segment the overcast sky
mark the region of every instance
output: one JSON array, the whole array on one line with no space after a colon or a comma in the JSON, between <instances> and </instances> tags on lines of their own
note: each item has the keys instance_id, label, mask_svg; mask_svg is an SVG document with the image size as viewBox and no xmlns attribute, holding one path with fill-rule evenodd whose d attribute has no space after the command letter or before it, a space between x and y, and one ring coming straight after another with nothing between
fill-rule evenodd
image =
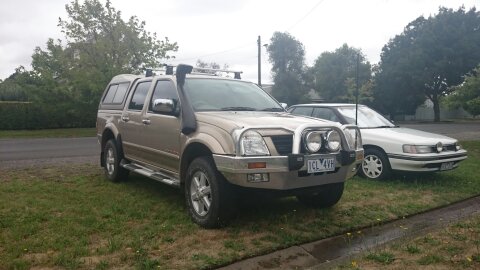
<instances>
[{"instance_id":1,"label":"overcast sky","mask_svg":"<svg viewBox=\"0 0 480 270\"><path fill-rule=\"evenodd\" d=\"M422 15L427 17L438 12L438 7L443 6L456 9L463 5L468 9L480 5L480 0L296 0L204 0L200 1L188 0L112 0L113 6L122 12L125 19L134 15L145 21L147 30L157 33L159 37L167 37L172 41L178 42L179 48L174 63L182 63L195 64L197 59L229 65L231 69L244 71L243 78L257 82L257 36L261 35L263 43L268 43L274 31L288 32L305 45L307 65L312 65L315 59L324 51L333 51L344 43L362 50L372 64L380 60L381 49L389 39L402 32L407 23ZM72 1L66 0L2 0L0 12L0 79L7 78L20 64L30 70L31 56L36 45L44 48L48 37L64 39L57 25L59 17L66 18L65 5ZM264 46L262 49L262 83L271 82L270 67Z\"/></svg>"}]
</instances>

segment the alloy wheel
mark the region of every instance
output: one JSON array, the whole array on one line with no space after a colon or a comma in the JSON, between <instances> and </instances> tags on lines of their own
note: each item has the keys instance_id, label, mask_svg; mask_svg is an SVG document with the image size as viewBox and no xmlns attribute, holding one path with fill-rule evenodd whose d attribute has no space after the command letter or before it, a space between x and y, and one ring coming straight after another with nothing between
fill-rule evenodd
<instances>
[{"instance_id":1,"label":"alloy wheel","mask_svg":"<svg viewBox=\"0 0 480 270\"><path fill-rule=\"evenodd\" d=\"M108 148L108 150L106 156L106 168L109 175L111 175L114 173L115 169L115 157L114 152L112 148Z\"/></svg>"},{"instance_id":2,"label":"alloy wheel","mask_svg":"<svg viewBox=\"0 0 480 270\"><path fill-rule=\"evenodd\" d=\"M193 175L190 187L190 199L195 212L200 216L204 216L207 215L211 205L212 200L212 196L211 191L209 180L206 174L202 171L198 171Z\"/></svg>"}]
</instances>

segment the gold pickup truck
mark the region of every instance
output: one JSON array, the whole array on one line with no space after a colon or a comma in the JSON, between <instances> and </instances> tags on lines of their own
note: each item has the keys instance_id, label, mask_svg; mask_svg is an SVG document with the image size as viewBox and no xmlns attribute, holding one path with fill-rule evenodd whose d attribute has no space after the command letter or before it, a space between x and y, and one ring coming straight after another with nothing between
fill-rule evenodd
<instances>
[{"instance_id":1,"label":"gold pickup truck","mask_svg":"<svg viewBox=\"0 0 480 270\"><path fill-rule=\"evenodd\" d=\"M275 99L255 84L247 81L201 73L190 65L178 65L175 70L168 69L165 75L148 74L144 76L127 74L115 76L107 86L99 104L97 120L97 134L101 149L101 166L105 168L106 178L116 182L125 179L131 171L161 182L184 189L187 207L192 220L201 226L211 228L222 226L235 213L237 199L259 191L287 196L297 196L299 201L313 207L329 207L337 203L342 196L345 180L354 175L363 157L363 151L360 133L356 126L348 125L289 114Z\"/></svg>"}]
</instances>

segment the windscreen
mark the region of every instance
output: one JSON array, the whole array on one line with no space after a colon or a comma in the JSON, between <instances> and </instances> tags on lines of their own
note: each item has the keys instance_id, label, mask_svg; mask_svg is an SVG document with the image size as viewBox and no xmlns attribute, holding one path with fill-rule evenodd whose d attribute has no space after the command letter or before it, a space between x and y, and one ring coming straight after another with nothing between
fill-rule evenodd
<instances>
[{"instance_id":1,"label":"windscreen","mask_svg":"<svg viewBox=\"0 0 480 270\"><path fill-rule=\"evenodd\" d=\"M381 115L375 111L365 106L358 106L358 128L365 128L388 127L394 127L396 126ZM356 115L354 106L349 106L347 107L339 107L338 110L346 120L350 124L355 124L355 115Z\"/></svg>"},{"instance_id":2,"label":"windscreen","mask_svg":"<svg viewBox=\"0 0 480 270\"><path fill-rule=\"evenodd\" d=\"M185 94L194 108L194 111L284 111L284 109L270 96L259 87L252 83L242 81L202 78L187 78L184 86Z\"/></svg>"}]
</instances>

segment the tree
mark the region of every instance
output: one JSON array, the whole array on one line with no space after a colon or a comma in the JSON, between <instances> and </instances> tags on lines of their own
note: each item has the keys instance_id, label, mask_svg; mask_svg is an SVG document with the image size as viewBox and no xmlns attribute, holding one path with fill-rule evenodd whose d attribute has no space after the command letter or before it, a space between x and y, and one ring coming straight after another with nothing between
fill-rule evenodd
<instances>
[{"instance_id":1,"label":"tree","mask_svg":"<svg viewBox=\"0 0 480 270\"><path fill-rule=\"evenodd\" d=\"M134 16L127 21L122 20L121 13L114 8L109 0L104 5L98 0L86 0L81 4L76 0L66 5L67 19L60 18L58 25L65 36L65 44L60 40L48 39L45 50L37 46L32 57L32 65L31 80L20 85L29 89L26 93L30 99L36 99L36 103L41 104L46 108L54 123L48 127L83 126L94 126L96 111L100 97L107 84L113 76L124 73L141 73L147 68L156 68L160 66L163 60L173 57L169 54L178 50L177 42L172 43L166 37L162 40L158 39L156 33L151 33L145 30L145 23Z\"/></svg>"},{"instance_id":2,"label":"tree","mask_svg":"<svg viewBox=\"0 0 480 270\"><path fill-rule=\"evenodd\" d=\"M480 115L480 64L476 69L466 76L465 81L461 85L457 86L454 93L447 97L447 100L450 106L455 107L462 107L468 112L474 116L474 117Z\"/></svg>"},{"instance_id":3,"label":"tree","mask_svg":"<svg viewBox=\"0 0 480 270\"><path fill-rule=\"evenodd\" d=\"M15 72L6 79L4 81L0 80L0 101L27 101L28 98L25 90L19 83L20 77L23 76L26 72L23 66L20 66Z\"/></svg>"},{"instance_id":4,"label":"tree","mask_svg":"<svg viewBox=\"0 0 480 270\"><path fill-rule=\"evenodd\" d=\"M291 104L299 103L306 100L306 96L308 89L305 78L306 74L305 57L305 51L302 43L298 41L288 33L275 32L273 35L267 48L269 55L269 60L272 64L272 72L274 85L272 90L272 94L277 100Z\"/></svg>"},{"instance_id":5,"label":"tree","mask_svg":"<svg viewBox=\"0 0 480 270\"><path fill-rule=\"evenodd\" d=\"M342 44L344 45L333 52L323 52L315 61L315 63L311 70L314 80L313 82L314 88L320 95L324 99L329 102L355 102L356 77L357 57L359 57L359 66L358 70L359 84L359 88L367 84L371 78L371 65L365 58L360 49L350 47L346 44Z\"/></svg>"},{"instance_id":6,"label":"tree","mask_svg":"<svg viewBox=\"0 0 480 270\"><path fill-rule=\"evenodd\" d=\"M473 8L466 12L464 6L455 11L441 7L438 14L427 19L422 16L408 24L402 33L389 41L382 50L379 72L375 76L376 82L375 99L383 101L383 109L393 114L399 112L412 111L427 98L431 100L434 105L435 122L440 120L440 98L454 90L453 86L460 84L463 80L463 76L473 69L480 61L480 32L477 28L480 24L480 13Z\"/></svg>"},{"instance_id":7,"label":"tree","mask_svg":"<svg viewBox=\"0 0 480 270\"><path fill-rule=\"evenodd\" d=\"M202 61L203 60L198 59L196 63L196 67L200 68L211 69L221 69L221 65L216 62L210 62L210 63ZM204 73L221 76L221 74L228 77L230 75L221 72L215 71L204 71ZM229 66L228 64L224 64L222 69L224 70L228 70Z\"/></svg>"}]
</instances>

